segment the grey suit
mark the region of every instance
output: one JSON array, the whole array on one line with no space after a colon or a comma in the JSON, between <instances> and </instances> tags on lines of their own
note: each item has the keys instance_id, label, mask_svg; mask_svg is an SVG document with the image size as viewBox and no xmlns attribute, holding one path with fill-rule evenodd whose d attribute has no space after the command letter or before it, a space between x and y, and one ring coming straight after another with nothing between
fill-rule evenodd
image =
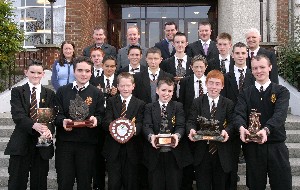
<instances>
[{"instance_id":1,"label":"grey suit","mask_svg":"<svg viewBox=\"0 0 300 190\"><path fill-rule=\"evenodd\" d=\"M117 57L117 71L119 71L119 69L123 68L129 65L128 52L128 50L130 46L131 45L127 45L127 46L120 49L119 49ZM140 62L141 65L146 66L147 66L146 60L145 59L146 53L148 49L148 48L140 46L140 47L142 50L142 58Z\"/></svg>"}]
</instances>

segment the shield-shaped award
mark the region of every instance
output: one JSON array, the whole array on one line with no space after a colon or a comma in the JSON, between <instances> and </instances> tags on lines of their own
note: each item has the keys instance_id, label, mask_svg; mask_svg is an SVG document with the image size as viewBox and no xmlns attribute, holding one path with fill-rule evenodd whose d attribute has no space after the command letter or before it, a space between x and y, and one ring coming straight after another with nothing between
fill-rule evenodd
<instances>
[{"instance_id":1,"label":"shield-shaped award","mask_svg":"<svg viewBox=\"0 0 300 190\"><path fill-rule=\"evenodd\" d=\"M111 122L109 126L109 130L112 137L118 142L122 144L123 144L130 140L134 134L135 132L134 119L131 121L128 119L124 117L121 117Z\"/></svg>"}]
</instances>

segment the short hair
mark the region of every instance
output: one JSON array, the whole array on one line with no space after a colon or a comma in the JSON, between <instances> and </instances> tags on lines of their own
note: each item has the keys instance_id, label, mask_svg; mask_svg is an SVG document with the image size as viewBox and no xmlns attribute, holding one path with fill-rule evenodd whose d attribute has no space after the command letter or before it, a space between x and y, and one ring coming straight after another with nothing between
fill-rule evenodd
<instances>
[{"instance_id":1,"label":"short hair","mask_svg":"<svg viewBox=\"0 0 300 190\"><path fill-rule=\"evenodd\" d=\"M137 29L138 35L139 33L139 28L135 25L130 25L127 29L127 33L129 29L133 28Z\"/></svg>"},{"instance_id":2,"label":"short hair","mask_svg":"<svg viewBox=\"0 0 300 190\"><path fill-rule=\"evenodd\" d=\"M165 78L160 79L157 84L157 88L160 88L162 86L160 85L167 84L169 86L173 86L174 88L174 81L168 77L163 77Z\"/></svg>"},{"instance_id":3,"label":"short hair","mask_svg":"<svg viewBox=\"0 0 300 190\"><path fill-rule=\"evenodd\" d=\"M75 73L76 68L78 63L85 62L89 65L91 65L91 70L93 66L93 63L89 57L83 56L78 56L80 57L76 57L73 61L73 69Z\"/></svg>"},{"instance_id":4,"label":"short hair","mask_svg":"<svg viewBox=\"0 0 300 190\"><path fill-rule=\"evenodd\" d=\"M93 48L90 49L90 54L91 56L92 52L96 51L100 51L102 54L104 58L105 54L105 53L101 48L97 47L95 47Z\"/></svg>"},{"instance_id":5,"label":"short hair","mask_svg":"<svg viewBox=\"0 0 300 190\"><path fill-rule=\"evenodd\" d=\"M106 36L107 36L107 32L103 27L97 26L96 26L93 31L94 33L96 29L97 30L103 30L103 34Z\"/></svg>"},{"instance_id":6,"label":"short hair","mask_svg":"<svg viewBox=\"0 0 300 190\"><path fill-rule=\"evenodd\" d=\"M63 46L66 44L71 44L74 50L72 57L71 63L72 61L76 56L75 51L75 44L73 42L69 41L63 41L60 48L59 58L58 62L60 66L64 66L65 61L65 57L63 53Z\"/></svg>"},{"instance_id":7,"label":"short hair","mask_svg":"<svg viewBox=\"0 0 300 190\"><path fill-rule=\"evenodd\" d=\"M252 60L256 59L254 60L260 61L262 59L266 59L270 67L272 65L270 60L265 54L261 54L256 56L255 55L252 59Z\"/></svg>"},{"instance_id":8,"label":"short hair","mask_svg":"<svg viewBox=\"0 0 300 190\"><path fill-rule=\"evenodd\" d=\"M146 53L146 58L150 52L151 53L155 54L156 53L160 55L161 57L161 50L159 48L155 47L152 47L148 49Z\"/></svg>"},{"instance_id":9,"label":"short hair","mask_svg":"<svg viewBox=\"0 0 300 190\"><path fill-rule=\"evenodd\" d=\"M170 22L166 22L164 25L164 28L166 28L166 25L175 25L175 29L177 30L178 28L177 24L175 22L171 21Z\"/></svg>"},{"instance_id":10,"label":"short hair","mask_svg":"<svg viewBox=\"0 0 300 190\"><path fill-rule=\"evenodd\" d=\"M44 70L42 62L40 60L34 59L30 59L28 64L26 66L26 70L28 70L30 66L41 66Z\"/></svg>"},{"instance_id":11,"label":"short hair","mask_svg":"<svg viewBox=\"0 0 300 190\"><path fill-rule=\"evenodd\" d=\"M209 25L211 27L209 28L213 28L211 26L211 23L207 21L202 21L204 22L200 22L198 28L202 25Z\"/></svg>"},{"instance_id":12,"label":"short hair","mask_svg":"<svg viewBox=\"0 0 300 190\"><path fill-rule=\"evenodd\" d=\"M230 41L232 41L232 37L229 33L224 32L222 33L221 33L217 36L217 40L222 39L226 39Z\"/></svg>"},{"instance_id":13,"label":"short hair","mask_svg":"<svg viewBox=\"0 0 300 190\"><path fill-rule=\"evenodd\" d=\"M102 62L103 64L107 61L110 60L112 60L116 63L114 64L117 65L117 60L114 56L110 55L104 57Z\"/></svg>"},{"instance_id":14,"label":"short hair","mask_svg":"<svg viewBox=\"0 0 300 190\"><path fill-rule=\"evenodd\" d=\"M207 83L209 79L213 78L220 79L223 85L224 85L224 76L222 72L218 70L212 70L207 74L206 79L206 83Z\"/></svg>"},{"instance_id":15,"label":"short hair","mask_svg":"<svg viewBox=\"0 0 300 190\"><path fill-rule=\"evenodd\" d=\"M193 66L193 64L197 61L202 61L205 65L206 67L208 65L207 61L205 57L199 54L199 55L194 56L191 60L191 66Z\"/></svg>"},{"instance_id":16,"label":"short hair","mask_svg":"<svg viewBox=\"0 0 300 190\"><path fill-rule=\"evenodd\" d=\"M117 84L119 84L121 79L125 78L126 79L130 79L133 85L135 83L134 80L134 79L133 75L127 72L124 72L120 73L117 77Z\"/></svg>"},{"instance_id":17,"label":"short hair","mask_svg":"<svg viewBox=\"0 0 300 190\"><path fill-rule=\"evenodd\" d=\"M255 28L250 28L250 30L249 28L245 34L245 37L246 39L248 34L253 32L257 34L259 36L261 36L259 30Z\"/></svg>"},{"instance_id":18,"label":"short hair","mask_svg":"<svg viewBox=\"0 0 300 190\"><path fill-rule=\"evenodd\" d=\"M128 49L127 55L129 55L130 51L133 49L137 49L141 52L139 53L142 54L142 50L140 46L135 45L131 45Z\"/></svg>"},{"instance_id":19,"label":"short hair","mask_svg":"<svg viewBox=\"0 0 300 190\"><path fill-rule=\"evenodd\" d=\"M234 45L232 49L232 52L234 52L235 48L238 47L240 48L245 47L247 49L246 43L245 45L243 42L238 42L235 44Z\"/></svg>"},{"instance_id":20,"label":"short hair","mask_svg":"<svg viewBox=\"0 0 300 190\"><path fill-rule=\"evenodd\" d=\"M185 33L179 31L174 35L174 39L176 36L185 36L183 37L187 38L185 34Z\"/></svg>"}]
</instances>

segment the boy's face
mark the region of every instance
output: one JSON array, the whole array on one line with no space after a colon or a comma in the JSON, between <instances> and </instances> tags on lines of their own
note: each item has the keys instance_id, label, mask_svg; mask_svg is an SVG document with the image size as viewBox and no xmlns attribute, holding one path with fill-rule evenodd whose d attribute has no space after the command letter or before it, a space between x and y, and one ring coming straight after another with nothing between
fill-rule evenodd
<instances>
[{"instance_id":1,"label":"boy's face","mask_svg":"<svg viewBox=\"0 0 300 190\"><path fill-rule=\"evenodd\" d=\"M196 61L196 63L195 61L191 67L193 71L197 78L201 78L204 74L207 67L207 65L206 67L203 61Z\"/></svg>"},{"instance_id":2,"label":"boy's face","mask_svg":"<svg viewBox=\"0 0 300 190\"><path fill-rule=\"evenodd\" d=\"M116 69L116 62L113 60L106 60L103 64L103 72L106 77L110 77L111 76L115 73Z\"/></svg>"},{"instance_id":3,"label":"boy's face","mask_svg":"<svg viewBox=\"0 0 300 190\"><path fill-rule=\"evenodd\" d=\"M254 59L251 61L252 73L256 79L256 80L259 84L263 84L269 80L269 72L271 71L272 67L265 58L261 58L259 61L255 59Z\"/></svg>"},{"instance_id":4,"label":"boy's face","mask_svg":"<svg viewBox=\"0 0 300 190\"><path fill-rule=\"evenodd\" d=\"M44 75L43 67L41 66L35 65L33 65L29 67L27 71L26 69L24 72L25 74L28 78L29 82L33 84L33 85L37 85L41 83L40 82L42 78Z\"/></svg>"},{"instance_id":5,"label":"boy's face","mask_svg":"<svg viewBox=\"0 0 300 190\"><path fill-rule=\"evenodd\" d=\"M128 55L128 58L130 62L130 64L136 66L140 64L140 61L142 57L142 55L139 49L131 49Z\"/></svg>"},{"instance_id":6,"label":"boy's face","mask_svg":"<svg viewBox=\"0 0 300 190\"><path fill-rule=\"evenodd\" d=\"M75 78L78 85L78 86L82 86L86 84L90 79L92 74L91 72L92 66L85 62L79 62L81 63L77 63L76 66L74 73Z\"/></svg>"},{"instance_id":7,"label":"boy's face","mask_svg":"<svg viewBox=\"0 0 300 190\"><path fill-rule=\"evenodd\" d=\"M160 64L162 60L162 58L160 54L158 53L148 53L147 57L146 58L147 63L149 68L153 70L157 70L158 69Z\"/></svg>"},{"instance_id":8,"label":"boy's face","mask_svg":"<svg viewBox=\"0 0 300 190\"><path fill-rule=\"evenodd\" d=\"M92 51L90 57L95 66L98 67L96 66L102 67L102 65L103 55L101 51L99 51L95 50L97 51Z\"/></svg>"},{"instance_id":9,"label":"boy's face","mask_svg":"<svg viewBox=\"0 0 300 190\"><path fill-rule=\"evenodd\" d=\"M232 56L235 62L235 65L238 67L244 67L246 64L246 60L248 56L247 52L247 48L245 47L235 47L233 51Z\"/></svg>"},{"instance_id":10,"label":"boy's face","mask_svg":"<svg viewBox=\"0 0 300 190\"><path fill-rule=\"evenodd\" d=\"M174 38L174 42L173 42L176 52L180 53L184 52L187 45L186 37L184 36L175 36Z\"/></svg>"},{"instance_id":11,"label":"boy's face","mask_svg":"<svg viewBox=\"0 0 300 190\"><path fill-rule=\"evenodd\" d=\"M118 85L117 86L118 89L122 97L126 99L128 97L131 95L133 90L134 90L135 84L132 83L131 79L127 78L121 78Z\"/></svg>"},{"instance_id":12,"label":"boy's face","mask_svg":"<svg viewBox=\"0 0 300 190\"><path fill-rule=\"evenodd\" d=\"M158 94L159 98L160 101L164 103L168 103L172 98L174 89L174 86L172 85L170 86L165 83L163 84L158 88L156 88L156 93Z\"/></svg>"},{"instance_id":13,"label":"boy's face","mask_svg":"<svg viewBox=\"0 0 300 190\"><path fill-rule=\"evenodd\" d=\"M206 83L208 95L209 96L214 99L218 97L220 95L220 91L223 89L223 85L221 79L215 78L209 78Z\"/></svg>"},{"instance_id":14,"label":"boy's face","mask_svg":"<svg viewBox=\"0 0 300 190\"><path fill-rule=\"evenodd\" d=\"M230 41L227 39L218 39L217 42L217 47L219 51L219 54L225 56L227 56L229 54L230 50L230 49L232 45L231 41Z\"/></svg>"}]
</instances>

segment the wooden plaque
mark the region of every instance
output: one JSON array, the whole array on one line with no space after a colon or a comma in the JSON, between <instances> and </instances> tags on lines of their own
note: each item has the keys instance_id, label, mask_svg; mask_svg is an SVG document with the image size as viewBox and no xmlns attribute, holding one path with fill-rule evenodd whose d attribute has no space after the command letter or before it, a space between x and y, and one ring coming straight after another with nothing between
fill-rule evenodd
<instances>
[{"instance_id":1,"label":"wooden plaque","mask_svg":"<svg viewBox=\"0 0 300 190\"><path fill-rule=\"evenodd\" d=\"M155 141L155 145L158 147L167 147L174 146L175 144L175 140L171 134L158 134L156 137Z\"/></svg>"},{"instance_id":2,"label":"wooden plaque","mask_svg":"<svg viewBox=\"0 0 300 190\"><path fill-rule=\"evenodd\" d=\"M130 140L134 134L135 132L135 128L133 124L129 119L122 117L119 118L110 123L109 128L110 133L113 138L118 142L122 144L123 144Z\"/></svg>"},{"instance_id":3,"label":"wooden plaque","mask_svg":"<svg viewBox=\"0 0 300 190\"><path fill-rule=\"evenodd\" d=\"M201 135L197 134L193 136L193 138L195 141L204 140L213 141L217 141L221 142L225 139L224 138L223 136L217 136Z\"/></svg>"},{"instance_id":4,"label":"wooden plaque","mask_svg":"<svg viewBox=\"0 0 300 190\"><path fill-rule=\"evenodd\" d=\"M85 127L89 127L93 126L93 122L89 120L85 120L83 121L76 121L68 122L66 126L68 128L78 128Z\"/></svg>"}]
</instances>

